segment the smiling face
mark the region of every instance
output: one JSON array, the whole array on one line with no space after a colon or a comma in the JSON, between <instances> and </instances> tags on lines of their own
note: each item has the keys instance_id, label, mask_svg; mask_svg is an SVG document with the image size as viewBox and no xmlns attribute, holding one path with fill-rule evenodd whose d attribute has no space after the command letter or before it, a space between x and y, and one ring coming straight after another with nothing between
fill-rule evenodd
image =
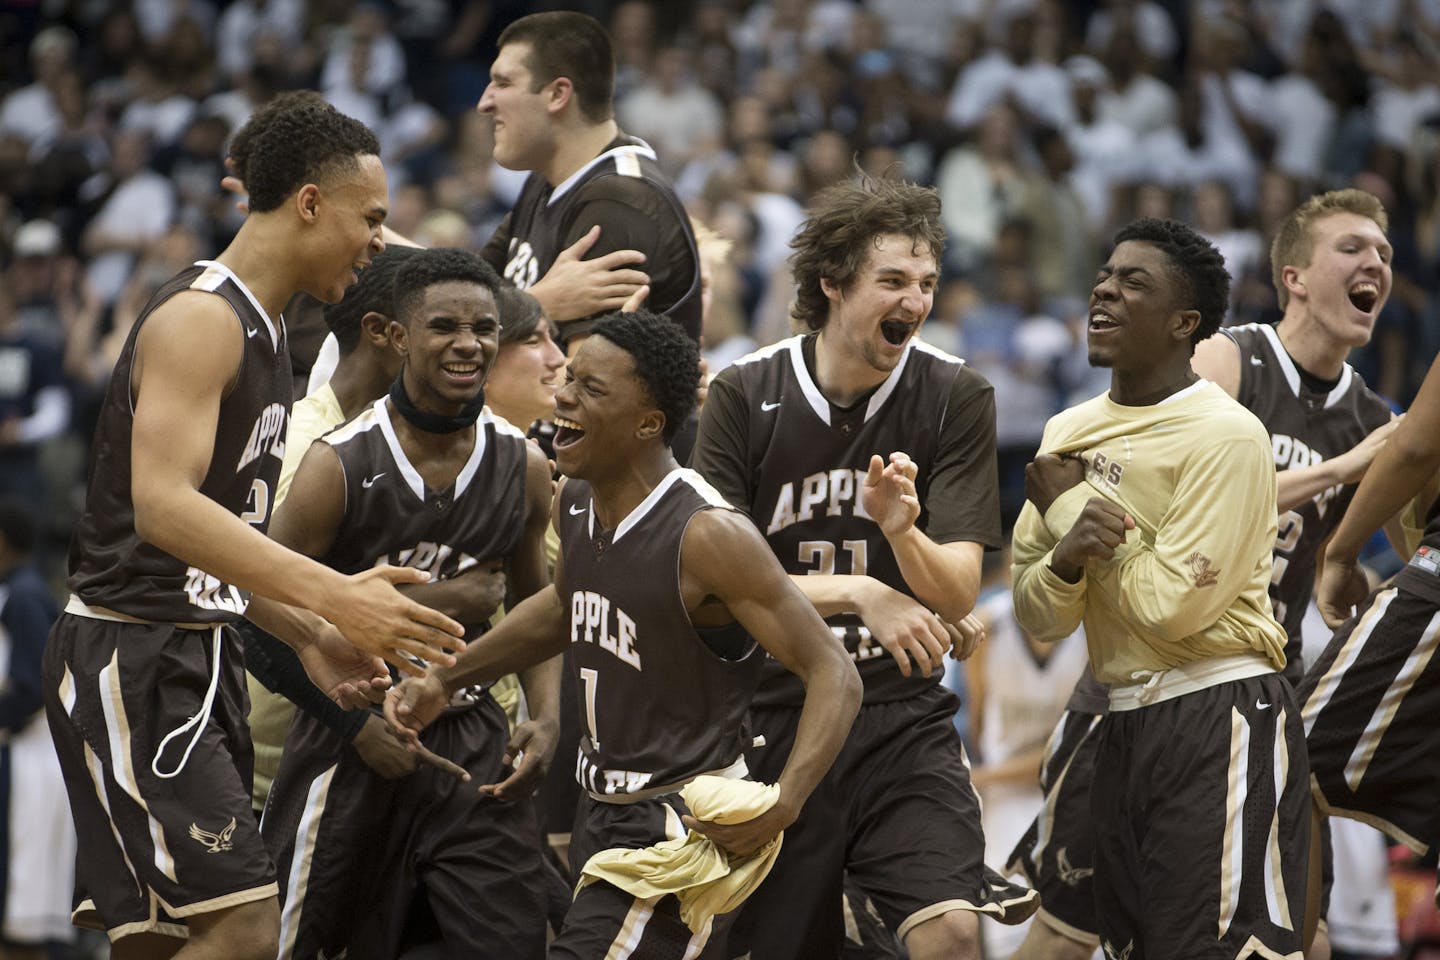
<instances>
[{"instance_id":1,"label":"smiling face","mask_svg":"<svg viewBox=\"0 0 1440 960\"><path fill-rule=\"evenodd\" d=\"M1356 213L1340 211L1316 220L1311 224L1312 247L1309 266L1302 267L1286 266L1282 275L1292 301L1302 307L1336 343L1352 347L1367 344L1391 290L1392 280L1392 249L1379 225L1369 218Z\"/></svg>"},{"instance_id":2,"label":"smiling face","mask_svg":"<svg viewBox=\"0 0 1440 960\"><path fill-rule=\"evenodd\" d=\"M494 159L503 167L513 170L532 170L538 168L541 159L548 151L551 140L548 112L553 80L536 91L530 65L530 43L512 42L502 47L491 69L491 78L477 106L479 111L492 119L494 126Z\"/></svg>"},{"instance_id":3,"label":"smiling face","mask_svg":"<svg viewBox=\"0 0 1440 960\"><path fill-rule=\"evenodd\" d=\"M635 452L647 443L662 442L664 419L637 373L633 356L603 336L590 336L580 345L567 370L565 383L556 395L554 451L557 469L564 475L592 481L635 460Z\"/></svg>"},{"instance_id":4,"label":"smiling face","mask_svg":"<svg viewBox=\"0 0 1440 960\"><path fill-rule=\"evenodd\" d=\"M1189 338L1200 318L1197 311L1184 309L1176 301L1178 279L1166 253L1154 245L1134 239L1120 243L1100 270L1090 298L1087 340L1089 362L1093 366L1113 369L1120 376L1159 371L1182 350L1187 359L1190 353Z\"/></svg>"},{"instance_id":5,"label":"smiling face","mask_svg":"<svg viewBox=\"0 0 1440 960\"><path fill-rule=\"evenodd\" d=\"M821 288L830 303L829 317L819 339L826 349L837 351L846 361L860 363L876 374L876 382L883 379L898 363L909 340L915 335L931 310L939 277L935 258L927 248L900 234L884 234L876 239L866 259L849 283L843 287L827 279L821 279Z\"/></svg>"},{"instance_id":6,"label":"smiling face","mask_svg":"<svg viewBox=\"0 0 1440 960\"><path fill-rule=\"evenodd\" d=\"M404 360L403 374L408 394L419 409L448 416L456 414L479 394L498 352L499 320L494 294L484 286L466 281L445 281L426 287L418 304L400 309L406 321L391 323L391 341Z\"/></svg>"},{"instance_id":7,"label":"smiling face","mask_svg":"<svg viewBox=\"0 0 1440 960\"><path fill-rule=\"evenodd\" d=\"M384 250L381 230L387 213L388 193L384 169L379 157L366 154L358 159L359 170L324 187L308 186L302 189L299 201L302 205L311 204L316 228L316 262L304 272L308 279L305 291L323 302L338 303L346 289L358 281L358 272L368 266L372 257Z\"/></svg>"},{"instance_id":8,"label":"smiling face","mask_svg":"<svg viewBox=\"0 0 1440 960\"><path fill-rule=\"evenodd\" d=\"M487 382L487 402L500 414L522 429L536 420L548 419L553 415L565 357L553 340L548 320L543 318L526 340L501 345Z\"/></svg>"}]
</instances>

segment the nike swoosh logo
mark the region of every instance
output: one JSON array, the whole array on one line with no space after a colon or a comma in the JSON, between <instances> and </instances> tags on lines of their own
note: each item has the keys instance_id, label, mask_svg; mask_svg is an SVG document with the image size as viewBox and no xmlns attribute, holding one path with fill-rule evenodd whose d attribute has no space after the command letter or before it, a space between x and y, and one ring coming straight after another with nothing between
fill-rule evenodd
<instances>
[{"instance_id":1,"label":"nike swoosh logo","mask_svg":"<svg viewBox=\"0 0 1440 960\"><path fill-rule=\"evenodd\" d=\"M1273 704L1263 702L1257 699L1256 706L1257 710L1265 710L1270 708Z\"/></svg>"},{"instance_id":2,"label":"nike swoosh logo","mask_svg":"<svg viewBox=\"0 0 1440 960\"><path fill-rule=\"evenodd\" d=\"M569 509L570 515L577 516L585 513L586 509L584 506L576 505L572 505Z\"/></svg>"},{"instance_id":3,"label":"nike swoosh logo","mask_svg":"<svg viewBox=\"0 0 1440 960\"><path fill-rule=\"evenodd\" d=\"M369 489L377 481L382 477L386 475L386 472L382 472L366 479L362 481L362 488Z\"/></svg>"},{"instance_id":4,"label":"nike swoosh logo","mask_svg":"<svg viewBox=\"0 0 1440 960\"><path fill-rule=\"evenodd\" d=\"M1261 358L1252 356L1250 359L1251 364L1255 366L1262 366L1265 364Z\"/></svg>"},{"instance_id":5,"label":"nike swoosh logo","mask_svg":"<svg viewBox=\"0 0 1440 960\"><path fill-rule=\"evenodd\" d=\"M247 338L252 338L259 334L259 328L246 328L246 334Z\"/></svg>"},{"instance_id":6,"label":"nike swoosh logo","mask_svg":"<svg viewBox=\"0 0 1440 960\"><path fill-rule=\"evenodd\" d=\"M768 412L780 407L780 401L770 402L762 401L761 406L762 412Z\"/></svg>"}]
</instances>

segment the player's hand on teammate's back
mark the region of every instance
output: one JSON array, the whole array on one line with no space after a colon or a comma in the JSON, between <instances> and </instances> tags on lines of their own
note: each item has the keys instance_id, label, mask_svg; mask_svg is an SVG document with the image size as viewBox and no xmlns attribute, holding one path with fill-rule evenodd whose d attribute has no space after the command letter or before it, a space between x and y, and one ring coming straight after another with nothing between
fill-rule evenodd
<instances>
[{"instance_id":1,"label":"player's hand on teammate's back","mask_svg":"<svg viewBox=\"0 0 1440 960\"><path fill-rule=\"evenodd\" d=\"M915 486L918 467L905 452L890 453L888 462L877 455L872 455L862 490L862 502L866 512L877 524L887 537L903 533L914 524L920 513L920 506Z\"/></svg>"},{"instance_id":2,"label":"player's hand on teammate's back","mask_svg":"<svg viewBox=\"0 0 1440 960\"><path fill-rule=\"evenodd\" d=\"M952 636L941 618L915 599L873 578L859 578L859 589L856 596L857 612L875 640L894 658L902 675L908 677L912 674L912 660L926 678L936 669L942 669L944 652L952 642Z\"/></svg>"},{"instance_id":3,"label":"player's hand on teammate's back","mask_svg":"<svg viewBox=\"0 0 1440 960\"><path fill-rule=\"evenodd\" d=\"M987 632L984 622L972 612L956 623L943 623L950 637L952 656L958 661L963 661L969 658L987 637Z\"/></svg>"},{"instance_id":4,"label":"player's hand on teammate's back","mask_svg":"<svg viewBox=\"0 0 1440 960\"><path fill-rule=\"evenodd\" d=\"M383 709L385 718L397 737L413 747L420 747L418 734L437 718L450 700L441 680L431 672L417 678L406 678L390 691L384 702Z\"/></svg>"},{"instance_id":5,"label":"player's hand on teammate's back","mask_svg":"<svg viewBox=\"0 0 1440 960\"><path fill-rule=\"evenodd\" d=\"M541 302L552 321L562 323L622 309L633 295L650 281L649 275L631 265L644 263L645 255L637 250L619 250L591 259L582 259L600 237L601 227L597 225L558 255L549 270L528 291Z\"/></svg>"},{"instance_id":6,"label":"player's hand on teammate's back","mask_svg":"<svg viewBox=\"0 0 1440 960\"><path fill-rule=\"evenodd\" d=\"M463 627L445 615L405 597L395 588L396 584L426 582L430 575L411 567L379 566L345 578L345 589L326 610L318 611L337 626L345 637L362 650L381 657L404 673L419 676L425 671L403 654L446 666L454 665L454 658L450 651L464 650Z\"/></svg>"},{"instance_id":7,"label":"player's hand on teammate's back","mask_svg":"<svg viewBox=\"0 0 1440 960\"><path fill-rule=\"evenodd\" d=\"M1043 454L1027 465L1025 473L1026 498L1035 505L1043 516L1055 500L1066 491L1084 480L1085 463L1079 456L1064 456L1053 454Z\"/></svg>"},{"instance_id":8,"label":"player's hand on teammate's back","mask_svg":"<svg viewBox=\"0 0 1440 960\"><path fill-rule=\"evenodd\" d=\"M1359 562L1336 560L1326 555L1316 590L1316 602L1323 619L1330 628L1338 628L1353 616L1356 608L1363 603L1370 591L1370 582Z\"/></svg>"},{"instance_id":9,"label":"player's hand on teammate's back","mask_svg":"<svg viewBox=\"0 0 1440 960\"><path fill-rule=\"evenodd\" d=\"M521 800L530 796L543 781L554 757L559 738L558 723L533 719L517 725L506 748L504 763L514 768L511 775L499 783L479 786L479 793L503 801Z\"/></svg>"},{"instance_id":10,"label":"player's hand on teammate's back","mask_svg":"<svg viewBox=\"0 0 1440 960\"><path fill-rule=\"evenodd\" d=\"M354 708L380 702L391 685L391 677L382 658L360 650L352 644L334 627L327 624L312 641L297 650L297 655L313 683L328 696L344 707Z\"/></svg>"},{"instance_id":11,"label":"player's hand on teammate's back","mask_svg":"<svg viewBox=\"0 0 1440 960\"><path fill-rule=\"evenodd\" d=\"M1135 521L1122 507L1103 497L1091 497L1072 527L1056 545L1052 553L1051 568L1063 579L1071 583L1078 582L1088 560L1107 562L1113 558L1117 548L1125 539L1127 531L1134 528Z\"/></svg>"},{"instance_id":12,"label":"player's hand on teammate's back","mask_svg":"<svg viewBox=\"0 0 1440 960\"><path fill-rule=\"evenodd\" d=\"M700 820L688 814L682 817L683 824L689 829L694 830L705 836L732 856L744 858L753 855L794 822L798 812L790 811L783 797L775 805L751 820L729 824Z\"/></svg>"}]
</instances>

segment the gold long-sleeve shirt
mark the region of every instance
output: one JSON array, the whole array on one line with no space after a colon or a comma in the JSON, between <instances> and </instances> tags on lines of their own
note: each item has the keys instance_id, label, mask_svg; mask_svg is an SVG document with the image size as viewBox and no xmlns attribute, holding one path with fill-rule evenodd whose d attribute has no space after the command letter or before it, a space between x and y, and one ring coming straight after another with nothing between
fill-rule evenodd
<instances>
[{"instance_id":1,"label":"gold long-sleeve shirt","mask_svg":"<svg viewBox=\"0 0 1440 960\"><path fill-rule=\"evenodd\" d=\"M1270 441L1263 424L1216 385L1202 379L1158 404L1125 407L1102 395L1056 415L1047 423L1040 452L1079 455L1086 466L1085 480L1058 497L1044 515L1027 501L1015 527L1013 557L1015 613L1022 626L1038 639L1058 641L1084 622L1091 661L1098 679L1109 684L1129 685L1151 673L1207 659L1253 653L1269 658L1277 670L1284 666L1285 631L1273 616L1268 594L1277 529L1276 482ZM1067 583L1050 568L1053 550L1095 495L1119 504L1136 522L1110 561L1089 561L1078 583Z\"/></svg>"}]
</instances>

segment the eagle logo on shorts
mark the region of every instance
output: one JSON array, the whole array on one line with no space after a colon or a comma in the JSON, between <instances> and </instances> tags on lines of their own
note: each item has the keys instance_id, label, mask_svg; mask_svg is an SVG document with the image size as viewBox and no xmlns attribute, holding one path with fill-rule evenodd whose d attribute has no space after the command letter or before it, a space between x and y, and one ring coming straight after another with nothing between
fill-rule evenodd
<instances>
[{"instance_id":1,"label":"eagle logo on shorts","mask_svg":"<svg viewBox=\"0 0 1440 960\"><path fill-rule=\"evenodd\" d=\"M229 823L218 833L212 833L201 828L196 824L192 822L189 828L189 836L206 847L207 853L216 853L233 850L232 840L236 827L236 820L233 816Z\"/></svg>"},{"instance_id":2,"label":"eagle logo on shorts","mask_svg":"<svg viewBox=\"0 0 1440 960\"><path fill-rule=\"evenodd\" d=\"M1072 866L1068 857L1068 847L1062 847L1057 851L1056 862L1059 879L1068 886L1077 887L1080 881L1093 876L1094 868L1077 868Z\"/></svg>"},{"instance_id":3,"label":"eagle logo on shorts","mask_svg":"<svg viewBox=\"0 0 1440 960\"><path fill-rule=\"evenodd\" d=\"M1102 942L1102 948L1108 960L1128 960L1133 950L1134 942L1132 939L1122 950L1116 948L1108 941Z\"/></svg>"},{"instance_id":4,"label":"eagle logo on shorts","mask_svg":"<svg viewBox=\"0 0 1440 960\"><path fill-rule=\"evenodd\" d=\"M1185 559L1191 570L1196 589L1214 585L1217 581L1221 570L1213 568L1211 559L1196 551Z\"/></svg>"}]
</instances>

